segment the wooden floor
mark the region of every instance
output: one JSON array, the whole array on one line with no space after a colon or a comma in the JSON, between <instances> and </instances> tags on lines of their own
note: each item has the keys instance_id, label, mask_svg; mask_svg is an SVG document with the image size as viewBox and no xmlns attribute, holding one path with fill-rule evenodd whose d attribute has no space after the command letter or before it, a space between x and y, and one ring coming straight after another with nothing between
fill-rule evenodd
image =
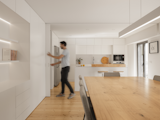
<instances>
[{"instance_id":1,"label":"wooden floor","mask_svg":"<svg viewBox=\"0 0 160 120\"><path fill-rule=\"evenodd\" d=\"M60 98L55 97L56 95L60 93L61 89L61 85L58 86L51 90L51 97L46 97L39 105L30 115L26 120L83 120L84 112L80 96L79 92L75 92L76 94L77 95L73 98L69 100L67 98L70 92L69 91L68 87L66 87L65 92L66 97ZM75 83L71 82L72 87L74 88L74 84Z\"/></svg>"}]
</instances>

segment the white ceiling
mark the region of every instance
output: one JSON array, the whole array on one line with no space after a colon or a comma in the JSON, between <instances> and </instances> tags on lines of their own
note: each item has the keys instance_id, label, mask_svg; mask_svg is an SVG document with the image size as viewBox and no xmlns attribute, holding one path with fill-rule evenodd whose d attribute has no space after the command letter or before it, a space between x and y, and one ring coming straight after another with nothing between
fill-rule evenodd
<instances>
[{"instance_id":1,"label":"white ceiling","mask_svg":"<svg viewBox=\"0 0 160 120\"><path fill-rule=\"evenodd\" d=\"M53 26L52 24L52 29L55 34L60 38L118 38L118 35L119 31L123 30L124 28L128 26L128 24L54 24Z\"/></svg>"},{"instance_id":2,"label":"white ceiling","mask_svg":"<svg viewBox=\"0 0 160 120\"><path fill-rule=\"evenodd\" d=\"M26 1L35 11L44 21L46 23L52 24L52 28L56 35L60 38L74 38L72 37L85 38L92 37L97 38L110 37L114 38L118 37L118 33L123 29L129 25L129 23L132 23L140 18L140 17L149 12L151 12L147 10L152 10L157 4L159 0L26 0ZM150 4L150 1L154 1L155 4Z\"/></svg>"},{"instance_id":3,"label":"white ceiling","mask_svg":"<svg viewBox=\"0 0 160 120\"><path fill-rule=\"evenodd\" d=\"M101 23L99 24L106 23L129 23L129 0L26 0L29 5L35 10L46 23L68 23L72 24L79 23L90 23L88 24L95 23Z\"/></svg>"}]
</instances>

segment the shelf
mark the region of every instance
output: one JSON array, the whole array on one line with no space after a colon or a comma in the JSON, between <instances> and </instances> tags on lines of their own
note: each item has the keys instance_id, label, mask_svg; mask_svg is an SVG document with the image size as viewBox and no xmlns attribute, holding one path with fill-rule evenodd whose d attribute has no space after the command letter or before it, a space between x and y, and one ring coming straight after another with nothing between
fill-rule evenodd
<instances>
[{"instance_id":1,"label":"shelf","mask_svg":"<svg viewBox=\"0 0 160 120\"><path fill-rule=\"evenodd\" d=\"M19 62L19 60L14 60L16 61L0 61L0 64L10 63Z\"/></svg>"},{"instance_id":2,"label":"shelf","mask_svg":"<svg viewBox=\"0 0 160 120\"><path fill-rule=\"evenodd\" d=\"M92 67L126 67L126 65L124 64L92 64Z\"/></svg>"},{"instance_id":3,"label":"shelf","mask_svg":"<svg viewBox=\"0 0 160 120\"><path fill-rule=\"evenodd\" d=\"M0 40L8 42L11 42L18 43L19 41L8 38L4 38L0 37Z\"/></svg>"}]
</instances>

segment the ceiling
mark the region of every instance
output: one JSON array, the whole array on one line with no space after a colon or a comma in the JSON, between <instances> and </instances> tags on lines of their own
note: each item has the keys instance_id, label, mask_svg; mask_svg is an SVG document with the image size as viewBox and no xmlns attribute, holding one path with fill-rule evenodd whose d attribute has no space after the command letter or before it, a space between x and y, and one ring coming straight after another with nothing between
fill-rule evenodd
<instances>
[{"instance_id":1,"label":"ceiling","mask_svg":"<svg viewBox=\"0 0 160 120\"><path fill-rule=\"evenodd\" d=\"M129 25L127 24L53 24L51 28L56 35L60 38L118 38L118 33L123 29Z\"/></svg>"},{"instance_id":2,"label":"ceiling","mask_svg":"<svg viewBox=\"0 0 160 120\"><path fill-rule=\"evenodd\" d=\"M60 38L91 38L116 38L118 37L118 33L129 25L130 21L130 13L129 0L26 0L26 1L36 12L44 21L46 23L52 24L52 29L56 35Z\"/></svg>"}]
</instances>

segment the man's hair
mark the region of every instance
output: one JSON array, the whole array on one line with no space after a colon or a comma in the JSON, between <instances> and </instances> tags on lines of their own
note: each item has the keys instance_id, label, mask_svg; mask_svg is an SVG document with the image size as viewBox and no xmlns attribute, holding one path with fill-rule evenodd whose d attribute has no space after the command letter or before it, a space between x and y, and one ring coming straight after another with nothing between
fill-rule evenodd
<instances>
[{"instance_id":1,"label":"man's hair","mask_svg":"<svg viewBox=\"0 0 160 120\"><path fill-rule=\"evenodd\" d=\"M65 46L67 46L67 43L64 41L59 42Z\"/></svg>"}]
</instances>

